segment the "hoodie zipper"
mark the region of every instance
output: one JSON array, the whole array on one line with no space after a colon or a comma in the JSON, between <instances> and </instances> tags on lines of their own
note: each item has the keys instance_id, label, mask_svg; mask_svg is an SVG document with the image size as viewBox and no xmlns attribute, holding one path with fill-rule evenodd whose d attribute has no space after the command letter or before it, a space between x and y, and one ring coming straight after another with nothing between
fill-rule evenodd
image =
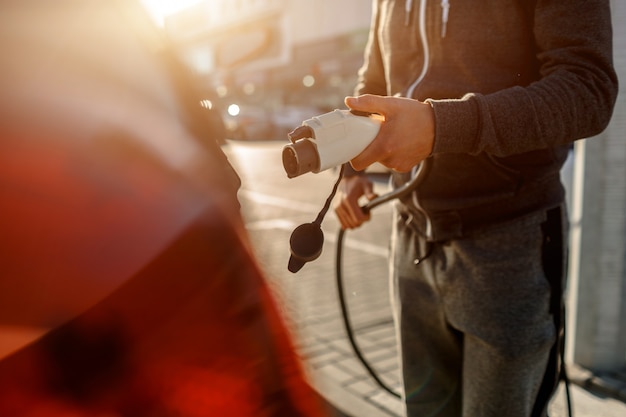
<instances>
[{"instance_id":1,"label":"hoodie zipper","mask_svg":"<svg viewBox=\"0 0 626 417\"><path fill-rule=\"evenodd\" d=\"M412 98L416 87L422 82L428 70L430 62L430 53L426 29L426 10L427 0L420 0L419 20L418 23L424 58L421 72L415 81L411 84L407 90L406 97ZM433 237L432 222L429 216L420 203L417 194L417 189L412 194L412 201L415 207L422 215L425 221L425 237L429 240ZM427 175L426 165L430 162L425 160L412 169L412 177ZM412 0L405 0L405 10L406 14L405 23L408 23L412 8ZM448 3L447 0L442 0L442 7L444 2Z\"/></svg>"},{"instance_id":2,"label":"hoodie zipper","mask_svg":"<svg viewBox=\"0 0 626 417\"><path fill-rule=\"evenodd\" d=\"M424 54L422 70L420 74L417 78L409 87L406 94L406 97L411 98L417 85L421 83L427 72L430 62L430 53L426 29L426 8L427 0L421 0L419 14L419 22L418 22L421 41L423 49L423 56ZM405 8L412 8L412 0L406 0ZM410 15L410 9L406 12Z\"/></svg>"}]
</instances>

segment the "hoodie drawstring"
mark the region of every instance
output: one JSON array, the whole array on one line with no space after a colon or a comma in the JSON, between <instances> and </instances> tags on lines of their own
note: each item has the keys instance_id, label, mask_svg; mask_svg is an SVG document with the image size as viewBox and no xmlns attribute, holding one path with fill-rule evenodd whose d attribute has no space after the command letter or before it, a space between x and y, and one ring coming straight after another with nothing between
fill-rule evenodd
<instances>
[{"instance_id":1,"label":"hoodie drawstring","mask_svg":"<svg viewBox=\"0 0 626 417\"><path fill-rule=\"evenodd\" d=\"M450 5L449 0L443 0L441 1L442 13L442 26L441 37L445 39L447 29L447 25L449 13Z\"/></svg>"},{"instance_id":2,"label":"hoodie drawstring","mask_svg":"<svg viewBox=\"0 0 626 417\"><path fill-rule=\"evenodd\" d=\"M412 0L405 0L405 26L408 26L410 22L410 18L412 10L413 2Z\"/></svg>"},{"instance_id":3,"label":"hoodie drawstring","mask_svg":"<svg viewBox=\"0 0 626 417\"><path fill-rule=\"evenodd\" d=\"M450 1L448 0L441 0L441 6L442 10L441 21L442 26L441 31L441 37L444 38L446 37L448 18L449 17ZM408 26L410 24L412 11L413 7L413 0L405 0L405 26Z\"/></svg>"}]
</instances>

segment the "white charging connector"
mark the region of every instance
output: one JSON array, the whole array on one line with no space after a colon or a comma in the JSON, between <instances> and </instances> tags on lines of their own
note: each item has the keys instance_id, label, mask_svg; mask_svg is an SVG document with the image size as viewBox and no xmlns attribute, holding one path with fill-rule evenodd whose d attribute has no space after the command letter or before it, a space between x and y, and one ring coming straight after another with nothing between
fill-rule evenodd
<instances>
[{"instance_id":1,"label":"white charging connector","mask_svg":"<svg viewBox=\"0 0 626 417\"><path fill-rule=\"evenodd\" d=\"M351 160L363 151L377 135L383 120L382 116L374 114L361 114L345 110L337 110L305 120L300 127L296 128L289 136L292 143L284 147L282 155L283 165L289 178L293 178L308 172L318 173L327 169L338 166Z\"/></svg>"}]
</instances>

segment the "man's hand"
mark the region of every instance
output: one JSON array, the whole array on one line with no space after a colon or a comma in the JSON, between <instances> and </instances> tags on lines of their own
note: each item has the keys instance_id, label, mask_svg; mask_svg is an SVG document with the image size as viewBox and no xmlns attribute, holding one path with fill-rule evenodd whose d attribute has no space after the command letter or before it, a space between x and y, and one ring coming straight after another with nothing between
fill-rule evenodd
<instances>
[{"instance_id":1,"label":"man's hand","mask_svg":"<svg viewBox=\"0 0 626 417\"><path fill-rule=\"evenodd\" d=\"M388 97L369 95L363 95L358 97L347 97L344 102L350 109L370 113L377 113L384 117L384 121L377 136L363 152L350 161L355 170L362 170L375 162L379 162L388 168L401 172L407 172L431 154L433 148L435 128L433 108L427 103L412 99L399 97Z\"/></svg>"},{"instance_id":2,"label":"man's hand","mask_svg":"<svg viewBox=\"0 0 626 417\"><path fill-rule=\"evenodd\" d=\"M370 200L378 196L373 191L373 184L364 176L357 175L349 177L344 177L341 181L337 196L336 204L334 209L343 229L353 229L358 227L370 218L370 214L362 211L359 205L359 200L363 195Z\"/></svg>"},{"instance_id":3,"label":"man's hand","mask_svg":"<svg viewBox=\"0 0 626 417\"><path fill-rule=\"evenodd\" d=\"M384 117L384 121L377 136L362 153L350 161L354 169L361 170L376 162L399 172L407 172L431 154L433 148L435 127L433 108L428 104L412 99L396 97L388 97L369 95L364 95L357 97L347 97L345 103L350 109L370 113L375 113ZM365 176L354 176L342 179L339 190L335 211L343 229L352 229L358 227L370 218L369 213L364 213L359 206L359 199L365 195L370 201L377 196L373 192L373 184Z\"/></svg>"}]
</instances>

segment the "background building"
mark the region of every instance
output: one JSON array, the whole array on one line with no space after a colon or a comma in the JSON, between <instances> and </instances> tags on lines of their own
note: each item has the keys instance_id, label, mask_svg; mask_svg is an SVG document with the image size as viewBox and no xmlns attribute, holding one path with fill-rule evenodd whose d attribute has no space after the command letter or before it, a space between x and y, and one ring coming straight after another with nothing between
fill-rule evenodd
<instances>
[{"instance_id":1,"label":"background building","mask_svg":"<svg viewBox=\"0 0 626 417\"><path fill-rule=\"evenodd\" d=\"M182 51L186 60L201 78L207 97L225 111L227 125L233 130L233 116L229 115L228 106L236 104L240 113L236 116L248 131L232 131L236 135L249 139L267 139L284 135L303 120L326 110L343 107L343 98L353 92L357 71L363 61L363 51L366 41L371 15L370 4L361 0L324 1L282 0L213 0L200 2L165 19L164 25L171 38Z\"/></svg>"}]
</instances>

